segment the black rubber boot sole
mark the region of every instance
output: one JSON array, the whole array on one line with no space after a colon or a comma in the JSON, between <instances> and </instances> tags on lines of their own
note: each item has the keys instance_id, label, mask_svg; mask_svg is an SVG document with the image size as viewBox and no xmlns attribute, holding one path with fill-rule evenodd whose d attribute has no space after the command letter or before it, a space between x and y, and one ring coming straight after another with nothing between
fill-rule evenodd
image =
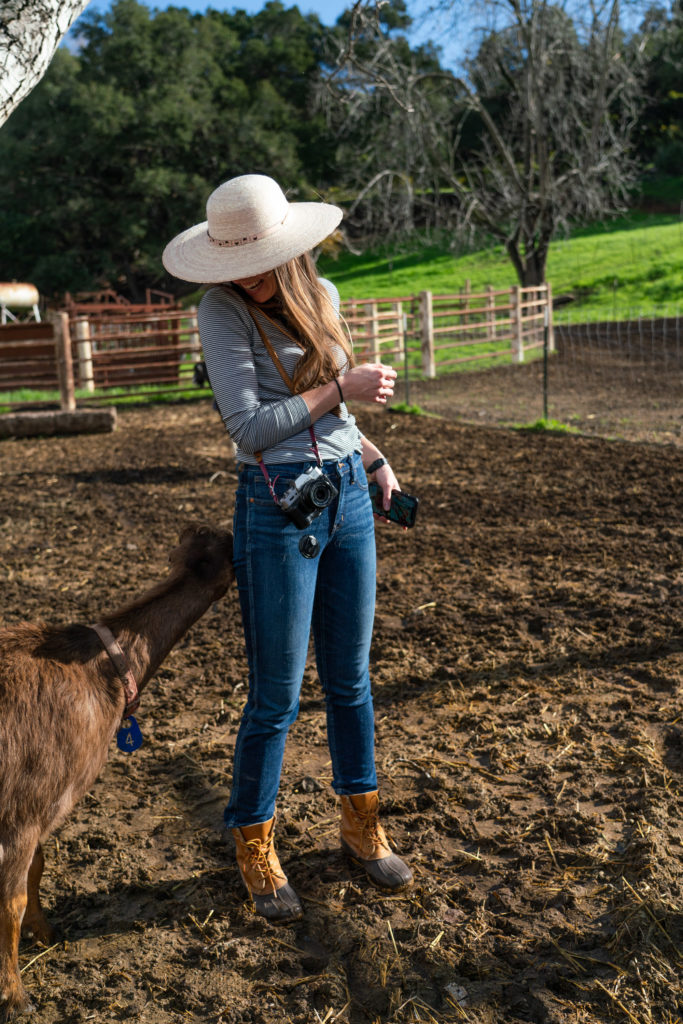
<instances>
[{"instance_id":1,"label":"black rubber boot sole","mask_svg":"<svg viewBox=\"0 0 683 1024\"><path fill-rule=\"evenodd\" d=\"M352 860L363 868L371 880L379 887L385 890L395 892L408 888L413 883L413 874L405 863L396 854L391 854L387 857L375 860L365 860L359 857L342 838L341 846L344 853Z\"/></svg>"},{"instance_id":2,"label":"black rubber boot sole","mask_svg":"<svg viewBox=\"0 0 683 1024\"><path fill-rule=\"evenodd\" d=\"M254 894L245 882L245 886L250 895L257 914L272 923L288 923L301 919L303 915L303 909L296 893L290 884L286 884L274 892L263 896Z\"/></svg>"}]
</instances>

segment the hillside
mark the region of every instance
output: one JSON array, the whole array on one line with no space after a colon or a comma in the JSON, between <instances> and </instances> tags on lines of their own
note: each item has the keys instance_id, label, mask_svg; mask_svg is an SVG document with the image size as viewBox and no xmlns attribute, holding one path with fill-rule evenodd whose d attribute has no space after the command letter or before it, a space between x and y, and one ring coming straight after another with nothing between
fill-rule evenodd
<instances>
[{"instance_id":1,"label":"hillside","mask_svg":"<svg viewBox=\"0 0 683 1024\"><path fill-rule=\"evenodd\" d=\"M547 276L553 288L558 317L576 320L628 319L640 315L675 315L680 311L683 292L683 221L679 215L671 213L632 212L627 216L576 231L570 238L556 240L551 246ZM434 245L370 252L355 256L346 252L336 260L323 256L318 264L322 273L334 280L343 298L366 298L410 295L425 290L446 294L461 291L468 279L476 292L490 284L497 288L506 288L516 283L514 271L502 247L498 246L472 253L455 255L444 245Z\"/></svg>"}]
</instances>

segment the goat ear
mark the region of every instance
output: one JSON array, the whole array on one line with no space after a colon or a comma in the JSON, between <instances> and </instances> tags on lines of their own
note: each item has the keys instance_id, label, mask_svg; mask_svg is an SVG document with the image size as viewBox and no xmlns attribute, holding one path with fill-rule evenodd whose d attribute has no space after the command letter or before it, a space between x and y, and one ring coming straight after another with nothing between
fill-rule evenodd
<instances>
[{"instance_id":1,"label":"goat ear","mask_svg":"<svg viewBox=\"0 0 683 1024\"><path fill-rule=\"evenodd\" d=\"M187 539L190 535L194 536L201 532L201 526L198 522L189 520L183 523L179 537L179 542L181 543Z\"/></svg>"},{"instance_id":2,"label":"goat ear","mask_svg":"<svg viewBox=\"0 0 683 1024\"><path fill-rule=\"evenodd\" d=\"M171 564L175 563L182 554L182 550L189 538L197 535L199 528L199 524L191 521L186 521L182 526L180 531L177 546L170 551L167 561Z\"/></svg>"},{"instance_id":3,"label":"goat ear","mask_svg":"<svg viewBox=\"0 0 683 1024\"><path fill-rule=\"evenodd\" d=\"M203 581L210 581L220 573L225 565L226 548L229 544L230 558L232 558L232 544L233 540L232 533L228 533L223 536L213 536L209 542L204 541L201 550L194 555L190 554L187 564L197 575ZM206 528L199 533L211 533Z\"/></svg>"}]
</instances>

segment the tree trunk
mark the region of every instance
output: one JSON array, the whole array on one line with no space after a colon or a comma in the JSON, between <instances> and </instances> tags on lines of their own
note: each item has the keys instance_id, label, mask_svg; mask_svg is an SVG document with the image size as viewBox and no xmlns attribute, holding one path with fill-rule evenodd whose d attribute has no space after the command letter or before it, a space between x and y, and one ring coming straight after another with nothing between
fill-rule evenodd
<instances>
[{"instance_id":1,"label":"tree trunk","mask_svg":"<svg viewBox=\"0 0 683 1024\"><path fill-rule=\"evenodd\" d=\"M90 0L2 0L2 9L0 15L0 125L4 123L23 98L29 93L42 77L49 65L57 47L71 25L85 8Z\"/></svg>"},{"instance_id":2,"label":"tree trunk","mask_svg":"<svg viewBox=\"0 0 683 1024\"><path fill-rule=\"evenodd\" d=\"M545 247L541 249L536 249L528 254L525 263L524 280L520 281L523 287L530 287L543 284L545 280L547 254L547 250Z\"/></svg>"},{"instance_id":3,"label":"tree trunk","mask_svg":"<svg viewBox=\"0 0 683 1024\"><path fill-rule=\"evenodd\" d=\"M508 254L518 276L519 284L523 287L531 287L545 283L545 278L548 250L547 243L537 248L530 248L522 255L516 242L507 242L506 246Z\"/></svg>"}]
</instances>

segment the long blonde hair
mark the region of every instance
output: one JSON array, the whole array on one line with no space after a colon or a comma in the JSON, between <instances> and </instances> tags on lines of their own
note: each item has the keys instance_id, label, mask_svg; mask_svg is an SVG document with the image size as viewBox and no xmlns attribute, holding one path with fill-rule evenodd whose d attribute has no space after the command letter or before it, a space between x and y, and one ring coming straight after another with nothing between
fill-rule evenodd
<instances>
[{"instance_id":1,"label":"long blonde hair","mask_svg":"<svg viewBox=\"0 0 683 1024\"><path fill-rule=\"evenodd\" d=\"M299 393L328 382L340 374L335 350L338 345L345 357L349 367L354 363L351 346L342 329L341 323L336 315L330 296L318 279L313 261L309 253L304 254L274 269L275 276L285 316L305 350L296 366L293 378L294 391Z\"/></svg>"}]
</instances>

